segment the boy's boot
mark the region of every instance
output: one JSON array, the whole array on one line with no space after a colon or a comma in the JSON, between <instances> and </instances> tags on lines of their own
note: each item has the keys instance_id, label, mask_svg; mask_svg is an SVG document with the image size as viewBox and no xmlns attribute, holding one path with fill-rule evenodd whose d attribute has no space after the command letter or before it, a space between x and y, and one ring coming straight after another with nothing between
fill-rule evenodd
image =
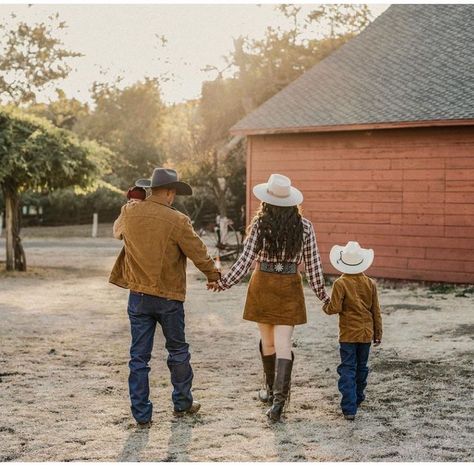
<instances>
[{"instance_id":1,"label":"boy's boot","mask_svg":"<svg viewBox=\"0 0 474 474\"><path fill-rule=\"evenodd\" d=\"M286 402L289 396L291 385L291 375L294 358L294 355L292 351L292 360L284 359L277 359L277 363L276 376L274 386L274 390L273 405L266 413L271 421L279 421Z\"/></svg>"},{"instance_id":2,"label":"boy's boot","mask_svg":"<svg viewBox=\"0 0 474 474\"><path fill-rule=\"evenodd\" d=\"M268 355L267 356L263 355L262 343L260 340L259 346L263 367L265 388L259 391L258 397L260 401L272 405L273 401L273 388L275 377L275 370L276 354Z\"/></svg>"}]
</instances>

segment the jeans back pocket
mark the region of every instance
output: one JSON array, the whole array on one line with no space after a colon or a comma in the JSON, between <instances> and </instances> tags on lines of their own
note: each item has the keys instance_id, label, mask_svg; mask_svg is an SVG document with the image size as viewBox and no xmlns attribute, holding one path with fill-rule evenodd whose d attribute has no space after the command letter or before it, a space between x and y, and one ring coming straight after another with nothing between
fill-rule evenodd
<instances>
[{"instance_id":1,"label":"jeans back pocket","mask_svg":"<svg viewBox=\"0 0 474 474\"><path fill-rule=\"evenodd\" d=\"M128 313L135 314L139 314L143 312L143 301L144 295L140 293L132 292L130 292L127 309Z\"/></svg>"}]
</instances>

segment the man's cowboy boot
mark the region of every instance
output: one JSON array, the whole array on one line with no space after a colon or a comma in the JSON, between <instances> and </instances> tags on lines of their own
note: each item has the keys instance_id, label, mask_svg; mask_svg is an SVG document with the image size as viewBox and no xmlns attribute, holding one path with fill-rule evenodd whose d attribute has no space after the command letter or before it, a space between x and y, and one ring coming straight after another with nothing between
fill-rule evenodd
<instances>
[{"instance_id":1,"label":"man's cowboy boot","mask_svg":"<svg viewBox=\"0 0 474 474\"><path fill-rule=\"evenodd\" d=\"M263 365L264 376L265 384L265 388L259 391L258 398L259 396L259 400L270 405L273 403L273 388L275 376L275 370L276 354L268 355L267 356L263 355L262 344L262 340L259 343L259 348Z\"/></svg>"},{"instance_id":2,"label":"man's cowboy boot","mask_svg":"<svg viewBox=\"0 0 474 474\"><path fill-rule=\"evenodd\" d=\"M174 410L173 412L174 416L178 417L182 417L186 415L192 415L197 413L201 407L201 405L199 402L193 401L191 406L188 409L180 411Z\"/></svg>"},{"instance_id":3,"label":"man's cowboy boot","mask_svg":"<svg viewBox=\"0 0 474 474\"><path fill-rule=\"evenodd\" d=\"M145 422L137 422L137 427L141 429L149 429L152 425L152 420Z\"/></svg>"},{"instance_id":4,"label":"man's cowboy boot","mask_svg":"<svg viewBox=\"0 0 474 474\"><path fill-rule=\"evenodd\" d=\"M291 375L294 358L294 355L292 351L292 360L284 359L277 359L277 363L276 376L274 386L274 390L273 405L266 413L271 421L279 421L286 401L288 400L291 384Z\"/></svg>"}]
</instances>

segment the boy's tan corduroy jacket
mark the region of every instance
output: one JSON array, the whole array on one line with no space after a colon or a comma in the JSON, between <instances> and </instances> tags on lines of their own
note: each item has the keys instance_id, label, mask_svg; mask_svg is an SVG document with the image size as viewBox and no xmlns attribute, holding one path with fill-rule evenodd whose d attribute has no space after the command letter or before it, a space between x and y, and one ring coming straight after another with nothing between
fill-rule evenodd
<instances>
[{"instance_id":1,"label":"boy's tan corduroy jacket","mask_svg":"<svg viewBox=\"0 0 474 474\"><path fill-rule=\"evenodd\" d=\"M109 281L121 287L147 294L181 301L185 301L186 285L186 257L190 258L199 270L205 274L210 282L219 280L220 274L208 252L206 246L195 232L188 217L163 202L156 196L151 196L144 201L129 203L123 206L120 215L114 224L114 238L124 239L124 246L112 270Z\"/></svg>"},{"instance_id":2,"label":"boy's tan corduroy jacket","mask_svg":"<svg viewBox=\"0 0 474 474\"><path fill-rule=\"evenodd\" d=\"M377 288L375 282L364 274L361 273L353 275L349 274L344 274L335 280L332 288L331 299L330 303L323 306L323 310L328 314L335 314L339 313L339 342L358 343L356 342L366 343L382 339L382 321L377 292Z\"/></svg>"}]
</instances>

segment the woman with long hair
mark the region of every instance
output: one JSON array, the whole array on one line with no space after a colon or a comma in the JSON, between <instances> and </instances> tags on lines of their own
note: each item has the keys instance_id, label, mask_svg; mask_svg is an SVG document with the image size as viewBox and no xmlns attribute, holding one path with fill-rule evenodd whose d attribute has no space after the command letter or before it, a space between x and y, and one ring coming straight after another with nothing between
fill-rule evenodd
<instances>
[{"instance_id":1,"label":"woman with long hair","mask_svg":"<svg viewBox=\"0 0 474 474\"><path fill-rule=\"evenodd\" d=\"M297 266L304 260L308 282L316 295L324 304L331 301L325 290L322 269L314 231L312 223L303 217L299 205L303 200L302 192L292 186L289 177L273 173L267 182L253 187L253 193L261 202L260 207L248 228L243 252L227 274L217 282L208 284L208 288L217 291L227 290L240 281L249 271L253 262L258 262L249 283L243 318L258 323L261 338L259 347L263 364L265 383L265 389L259 392L259 400L272 406L267 410L267 416L274 422L279 420L289 395L294 355L291 349L294 326L306 323L306 310L301 276Z\"/></svg>"}]
</instances>

